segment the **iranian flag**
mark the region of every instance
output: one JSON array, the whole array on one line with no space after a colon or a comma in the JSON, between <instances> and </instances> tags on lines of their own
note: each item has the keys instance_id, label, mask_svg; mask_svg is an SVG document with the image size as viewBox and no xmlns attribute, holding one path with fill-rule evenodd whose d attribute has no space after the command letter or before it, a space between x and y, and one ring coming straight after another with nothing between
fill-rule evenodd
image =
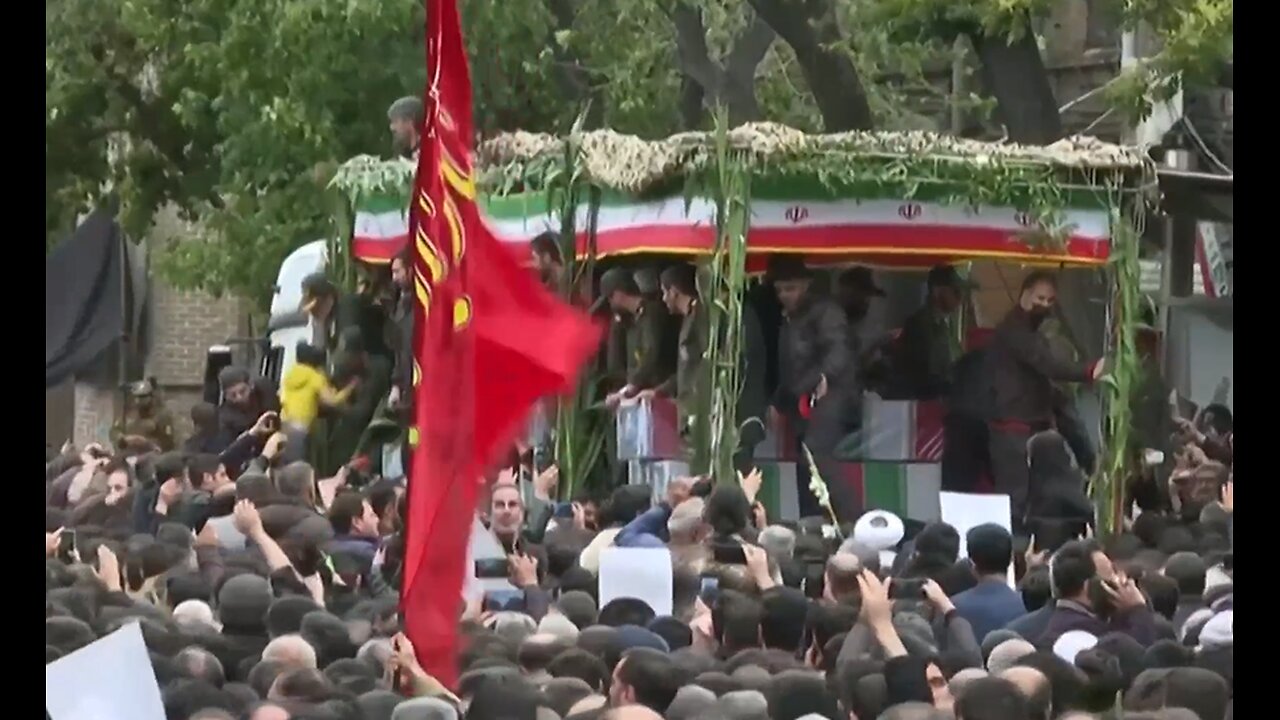
<instances>
[{"instance_id":1,"label":"iranian flag","mask_svg":"<svg viewBox=\"0 0 1280 720\"><path fill-rule=\"evenodd\" d=\"M351 250L353 257L361 261L371 263L387 263L406 246L408 234L408 204L400 197L389 194L375 194L362 200L355 214Z\"/></svg>"},{"instance_id":2,"label":"iranian flag","mask_svg":"<svg viewBox=\"0 0 1280 720\"><path fill-rule=\"evenodd\" d=\"M865 509L878 509L890 511L901 517L928 522L939 519L939 494L941 490L941 467L939 463L916 462L868 462L839 463L840 477L826 479L829 485L839 482L851 487ZM800 512L797 463L792 462L765 462L758 464L764 479L759 498L769 511L770 517L785 520L798 520Z\"/></svg>"},{"instance_id":3,"label":"iranian flag","mask_svg":"<svg viewBox=\"0 0 1280 720\"><path fill-rule=\"evenodd\" d=\"M852 186L832 190L811 177L764 178L753 179L749 247L752 252L793 252L818 256L857 253L870 264L929 266L962 255L966 257L1100 265L1108 259L1109 215L1089 196L1070 197L1060 222L1068 229L1065 246L1055 252L1028 242L1039 230L1029 213L1010 207L987 206L973 207L948 202L946 188L924 188L911 200L876 196L876 188ZM597 251L602 255L644 252L695 253L710 252L715 240L715 206L712 198L683 196L639 197L605 191L602 197L597 220ZM521 242L559 226L557 213L546 192L526 192L483 200L484 213L497 237L508 242ZM584 204L578 208L577 228L589 228L590 206ZM585 249L586 233L579 233L579 248Z\"/></svg>"}]
</instances>

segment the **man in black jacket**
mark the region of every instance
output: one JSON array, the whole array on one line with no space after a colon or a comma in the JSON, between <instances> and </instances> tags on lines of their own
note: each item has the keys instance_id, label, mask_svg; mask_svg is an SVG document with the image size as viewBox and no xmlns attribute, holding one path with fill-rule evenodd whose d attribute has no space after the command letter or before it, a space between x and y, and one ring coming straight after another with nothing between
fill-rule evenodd
<instances>
[{"instance_id":1,"label":"man in black jacket","mask_svg":"<svg viewBox=\"0 0 1280 720\"><path fill-rule=\"evenodd\" d=\"M993 408L989 443L993 477L996 490L1009 495L1015 532L1021 530L1025 516L1028 486L1027 442L1034 433L1054 427L1056 402L1054 382L1089 382L1098 378L1102 369L1101 361L1083 365L1057 357L1052 352L1047 339L1037 331L1041 323L1051 314L1056 303L1057 283L1054 275L1043 271L1033 271L1024 279L1018 303L995 329L988 355L993 385Z\"/></svg>"},{"instance_id":2,"label":"man in black jacket","mask_svg":"<svg viewBox=\"0 0 1280 720\"><path fill-rule=\"evenodd\" d=\"M811 273L800 258L778 257L770 264L769 275L783 309L784 319L779 338L779 384L773 400L775 410L787 418L790 426L799 430L800 440L811 453L830 493L833 508L842 520L856 519L860 514L860 500L841 479L835 457L837 447L857 418L861 392L857 379L857 370L850 351L847 320L844 310L831 299L819 296L810 289ZM799 494L802 515L824 514L808 490L807 471L797 474L804 479ZM807 463L802 461L799 466L807 470Z\"/></svg>"}]
</instances>

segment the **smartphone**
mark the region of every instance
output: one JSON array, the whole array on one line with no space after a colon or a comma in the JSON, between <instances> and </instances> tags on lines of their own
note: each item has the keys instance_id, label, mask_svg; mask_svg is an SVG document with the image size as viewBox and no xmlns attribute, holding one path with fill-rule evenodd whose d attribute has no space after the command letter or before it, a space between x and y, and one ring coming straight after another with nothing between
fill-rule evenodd
<instances>
[{"instance_id":1,"label":"smartphone","mask_svg":"<svg viewBox=\"0 0 1280 720\"><path fill-rule=\"evenodd\" d=\"M510 590L493 590L485 593L483 601L483 610L489 612L512 611L523 612L525 602L524 593L520 590L512 589Z\"/></svg>"},{"instance_id":2,"label":"smartphone","mask_svg":"<svg viewBox=\"0 0 1280 720\"><path fill-rule=\"evenodd\" d=\"M64 529L61 533L59 541L58 556L63 559L70 561L73 559L76 551L76 531L73 529Z\"/></svg>"},{"instance_id":3,"label":"smartphone","mask_svg":"<svg viewBox=\"0 0 1280 720\"><path fill-rule=\"evenodd\" d=\"M699 595L705 605L710 608L714 606L718 598L719 586L719 578L712 576L704 576L700 578L701 583Z\"/></svg>"},{"instance_id":4,"label":"smartphone","mask_svg":"<svg viewBox=\"0 0 1280 720\"><path fill-rule=\"evenodd\" d=\"M507 578L509 575L509 565L506 558L487 558L474 561L475 575L476 579L490 579Z\"/></svg>"},{"instance_id":5,"label":"smartphone","mask_svg":"<svg viewBox=\"0 0 1280 720\"><path fill-rule=\"evenodd\" d=\"M714 561L722 564L741 565L746 565L745 553L741 544L736 542L726 541L713 544L712 549L712 553Z\"/></svg>"}]
</instances>

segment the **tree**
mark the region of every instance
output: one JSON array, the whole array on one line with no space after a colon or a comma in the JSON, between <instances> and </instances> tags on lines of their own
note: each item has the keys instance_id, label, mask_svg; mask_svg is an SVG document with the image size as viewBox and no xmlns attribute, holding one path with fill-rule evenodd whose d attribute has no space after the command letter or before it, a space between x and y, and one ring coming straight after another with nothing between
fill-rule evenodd
<instances>
[{"instance_id":1,"label":"tree","mask_svg":"<svg viewBox=\"0 0 1280 720\"><path fill-rule=\"evenodd\" d=\"M331 3L312 0L266 3L243 0L196 0L178 4L157 0L62 0L46 5L46 159L47 235L66 229L69 219L110 192L120 196L124 228L134 237L144 236L158 207L171 203L199 222L198 236L178 239L159 253L161 267L182 284L218 291L229 290L261 298L270 291L279 262L291 248L332 233L332 196L323 191L328 166L347 157L389 147L384 108L398 96L419 92L424 80L421 7L412 3Z\"/></svg>"},{"instance_id":2,"label":"tree","mask_svg":"<svg viewBox=\"0 0 1280 720\"><path fill-rule=\"evenodd\" d=\"M265 298L283 255L302 243L334 235L335 198L324 190L333 166L353 155L388 151L384 108L397 96L420 92L424 84L421 3L332 3L322 0L190 0L59 0L46 4L46 238L63 237L77 216L112 192L120 198L126 231L142 238L159 206L175 205L200 231L160 249L159 267L180 284ZM723 103L735 122L768 118L811 131L938 128L920 99L922 93L940 94L925 78L926 70L948 67L954 37L967 37L980 64L980 76L1011 139L1047 143L1061 135L1061 121L1031 24L1054 0L865 0L464 0L463 8L475 87L477 127L484 135L513 129L563 133L588 105L588 124L654 138L705 125L705 109ZM1138 117L1184 82L1213 81L1232 52L1232 0L1106 0L1125 27L1147 26L1164 44L1159 55L1111 85L1111 97L1124 112Z\"/></svg>"},{"instance_id":3,"label":"tree","mask_svg":"<svg viewBox=\"0 0 1280 720\"><path fill-rule=\"evenodd\" d=\"M883 21L901 38L937 37L948 41L957 36L967 37L980 61L985 90L996 99L997 114L1010 140L1041 145L1061 138L1063 130L1058 107L1031 23L1034 17L1047 14L1052 0L1013 0L997 3L974 0L887 0L880 6ZM1150 113L1152 100L1169 99L1183 83L1213 82L1230 57L1233 32L1232 0L1113 0L1096 8L1114 17L1124 30L1149 27L1164 49L1111 85L1109 96L1132 122Z\"/></svg>"}]
</instances>

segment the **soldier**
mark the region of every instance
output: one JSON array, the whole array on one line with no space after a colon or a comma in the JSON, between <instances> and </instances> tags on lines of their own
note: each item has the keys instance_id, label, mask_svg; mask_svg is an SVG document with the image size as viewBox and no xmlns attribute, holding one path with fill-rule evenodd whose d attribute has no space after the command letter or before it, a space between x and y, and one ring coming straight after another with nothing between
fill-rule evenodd
<instances>
[{"instance_id":1,"label":"soldier","mask_svg":"<svg viewBox=\"0 0 1280 720\"><path fill-rule=\"evenodd\" d=\"M928 295L925 304L906 319L896 346L894 367L901 396L914 399L933 399L944 395L949 391L953 367L963 350L959 335L958 316L968 284L952 266L936 266L929 271L926 283Z\"/></svg>"},{"instance_id":2,"label":"soldier","mask_svg":"<svg viewBox=\"0 0 1280 720\"><path fill-rule=\"evenodd\" d=\"M420 133L425 121L424 107L419 97L407 96L397 100L389 107L387 114L394 152L399 156L411 159L416 159L420 144Z\"/></svg>"},{"instance_id":3,"label":"soldier","mask_svg":"<svg viewBox=\"0 0 1280 720\"><path fill-rule=\"evenodd\" d=\"M774 411L788 418L790 427L797 430L798 438L811 453L830 493L833 508L840 520L852 520L859 516L861 502L841 480L834 453L849 428L856 425L860 400L856 365L850 352L847 318L842 308L829 298L821 297L811 290L812 274L801 258L778 256L770 262L769 275L783 310L783 323L779 338L779 384L773 400ZM801 462L800 502L802 515L823 514L816 499L808 489L807 463Z\"/></svg>"},{"instance_id":4,"label":"soldier","mask_svg":"<svg viewBox=\"0 0 1280 720\"><path fill-rule=\"evenodd\" d=\"M591 310L593 315L607 304L615 315L614 324L625 324L621 344L625 350L625 386L606 397L605 405L613 410L624 400L633 398L642 391L657 388L674 374L680 326L674 321L661 300L647 299L643 296L631 272L621 268L613 268L603 274L600 285L601 295Z\"/></svg>"},{"instance_id":5,"label":"soldier","mask_svg":"<svg viewBox=\"0 0 1280 720\"><path fill-rule=\"evenodd\" d=\"M641 392L641 397L658 393L675 398L682 414L681 428L687 428L693 414L700 384L704 376L702 362L708 347L708 320L696 287L696 271L692 265L678 264L665 269L659 277L663 300L671 314L682 317L679 339L676 374L654 390ZM744 304L742 311L742 368L740 377L742 386L736 410L736 420L740 428L739 449L736 458L738 469L745 474L753 467L752 452L755 446L764 436L763 417L765 409L764 390L765 348L759 320L750 304Z\"/></svg>"},{"instance_id":6,"label":"soldier","mask_svg":"<svg viewBox=\"0 0 1280 720\"><path fill-rule=\"evenodd\" d=\"M125 437L142 437L153 443L163 452L172 451L175 446L173 423L171 415L160 399L156 397L154 382L149 379L129 384L129 402L123 418L113 427L112 438L117 445Z\"/></svg>"}]
</instances>

